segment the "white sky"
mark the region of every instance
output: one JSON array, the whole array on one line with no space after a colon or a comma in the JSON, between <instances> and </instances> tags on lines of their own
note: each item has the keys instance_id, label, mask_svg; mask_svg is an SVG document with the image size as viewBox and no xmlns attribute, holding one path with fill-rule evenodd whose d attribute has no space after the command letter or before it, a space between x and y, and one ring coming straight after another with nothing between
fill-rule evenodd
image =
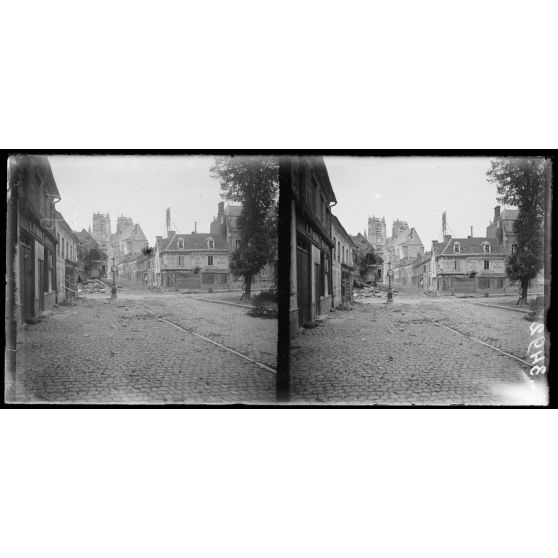
<instances>
[{"instance_id":1,"label":"white sky","mask_svg":"<svg viewBox=\"0 0 558 558\"><path fill-rule=\"evenodd\" d=\"M485 179L491 158L467 157L326 157L325 161L338 202L333 211L350 235L365 231L369 215L385 217L387 234L391 235L391 222L397 218L407 221L411 227L415 227L427 251L433 239L440 239L442 211L446 210L448 225L456 236L468 236L472 224L474 236L484 236L496 203L496 187ZM93 212L110 213L112 230L116 231L116 218L123 213L141 225L151 246L156 236L165 234L165 209L171 206L171 216L179 233L193 232L196 220L198 232L208 232L210 222L216 214L221 191L219 183L208 175L214 158L207 156L69 156L49 156L54 176L62 197L57 207L74 230L89 229Z\"/></svg>"},{"instance_id":2,"label":"white sky","mask_svg":"<svg viewBox=\"0 0 558 558\"><path fill-rule=\"evenodd\" d=\"M88 229L92 222L93 212L110 213L112 233L116 231L117 217L121 214L132 218L134 222L140 224L151 247L156 236L166 234L165 214L167 206L171 208L171 218L176 225L177 233L192 233L196 220L198 232L209 232L210 222L217 213L217 204L221 201L219 181L210 178L209 171L214 158L207 156L82 156L48 156L62 199L56 206L74 230Z\"/></svg>"},{"instance_id":3,"label":"white sky","mask_svg":"<svg viewBox=\"0 0 558 558\"><path fill-rule=\"evenodd\" d=\"M391 236L392 221L398 218L415 228L426 250L430 249L432 240L441 240L442 214L446 210L449 235L451 229L456 237L468 236L472 224L474 236L486 236L486 227L493 216L496 203L496 185L486 182L486 172L490 167L491 158L469 157L333 157L325 156L325 161L338 204L331 209L339 219L349 234L363 233L367 225L369 216L386 217L386 235Z\"/></svg>"}]
</instances>

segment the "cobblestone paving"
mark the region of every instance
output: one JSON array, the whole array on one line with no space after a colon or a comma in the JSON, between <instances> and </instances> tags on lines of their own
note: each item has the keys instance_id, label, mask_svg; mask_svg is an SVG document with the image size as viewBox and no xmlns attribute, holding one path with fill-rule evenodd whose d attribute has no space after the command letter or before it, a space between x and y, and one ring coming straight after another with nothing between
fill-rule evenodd
<instances>
[{"instance_id":1,"label":"cobblestone paving","mask_svg":"<svg viewBox=\"0 0 558 558\"><path fill-rule=\"evenodd\" d=\"M277 320L271 320L263 328L260 319L238 316L239 308L190 300L177 295L153 297L141 293L120 296L116 301L109 301L105 295L92 296L73 307L60 307L37 325L29 325L18 334L16 396L18 402L57 403L225 403L270 403L275 401L275 375L242 358L160 320L161 315L222 343L242 353L247 348L251 348L250 356L258 360L265 358L266 364L275 365L271 347L275 347L277 336Z\"/></svg>"},{"instance_id":2,"label":"cobblestone paving","mask_svg":"<svg viewBox=\"0 0 558 558\"><path fill-rule=\"evenodd\" d=\"M157 298L147 299L150 309L167 319L187 329L191 328L198 333L224 345L232 348L272 368L276 368L277 358L277 343L278 321L273 319L255 318L248 316L249 309L244 307L198 300L196 296L176 294L178 295L163 295Z\"/></svg>"},{"instance_id":3,"label":"cobblestone paving","mask_svg":"<svg viewBox=\"0 0 558 558\"><path fill-rule=\"evenodd\" d=\"M424 314L449 325L457 324L464 333L469 332L524 358L529 336L529 324L520 313L476 306L454 299L443 301L408 297L401 294L393 305L388 306L376 299L369 304L357 304L351 312L337 312L317 328L305 331L292 342L290 365L291 377L291 396L293 402L327 402L357 404L402 405L505 405L544 404L545 394L535 393L525 374L529 369L513 359L432 322Z\"/></svg>"}]
</instances>

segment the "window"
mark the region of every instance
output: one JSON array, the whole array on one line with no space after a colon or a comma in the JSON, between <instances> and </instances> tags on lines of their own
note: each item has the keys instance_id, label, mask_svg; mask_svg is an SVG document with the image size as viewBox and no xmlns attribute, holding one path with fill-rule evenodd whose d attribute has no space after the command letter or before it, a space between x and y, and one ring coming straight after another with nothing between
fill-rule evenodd
<instances>
[{"instance_id":1,"label":"window","mask_svg":"<svg viewBox=\"0 0 558 558\"><path fill-rule=\"evenodd\" d=\"M208 256L208 261L207 265L210 266L214 265L213 264L213 256Z\"/></svg>"},{"instance_id":2,"label":"window","mask_svg":"<svg viewBox=\"0 0 558 558\"><path fill-rule=\"evenodd\" d=\"M64 259L65 253L65 242L63 238L62 241L62 253L61 255Z\"/></svg>"},{"instance_id":3,"label":"window","mask_svg":"<svg viewBox=\"0 0 558 558\"><path fill-rule=\"evenodd\" d=\"M455 259L454 262L454 270L456 271L460 271L460 261L457 259Z\"/></svg>"},{"instance_id":4,"label":"window","mask_svg":"<svg viewBox=\"0 0 558 558\"><path fill-rule=\"evenodd\" d=\"M179 239L177 242L177 245L178 249L183 249L184 247L184 241L183 239Z\"/></svg>"},{"instance_id":5,"label":"window","mask_svg":"<svg viewBox=\"0 0 558 558\"><path fill-rule=\"evenodd\" d=\"M340 251L340 243L338 240L337 245L337 261L340 261L341 254Z\"/></svg>"},{"instance_id":6,"label":"window","mask_svg":"<svg viewBox=\"0 0 558 558\"><path fill-rule=\"evenodd\" d=\"M179 256L178 259L178 264L180 267L184 266L184 256Z\"/></svg>"},{"instance_id":7,"label":"window","mask_svg":"<svg viewBox=\"0 0 558 558\"><path fill-rule=\"evenodd\" d=\"M484 260L484 270L489 270L489 260Z\"/></svg>"},{"instance_id":8,"label":"window","mask_svg":"<svg viewBox=\"0 0 558 558\"><path fill-rule=\"evenodd\" d=\"M483 246L483 251L486 253L490 253L490 244L488 243L484 243Z\"/></svg>"},{"instance_id":9,"label":"window","mask_svg":"<svg viewBox=\"0 0 558 558\"><path fill-rule=\"evenodd\" d=\"M60 257L60 234L57 233L57 253Z\"/></svg>"},{"instance_id":10,"label":"window","mask_svg":"<svg viewBox=\"0 0 558 558\"><path fill-rule=\"evenodd\" d=\"M207 242L207 247L210 249L214 249L214 240L212 239L208 239Z\"/></svg>"},{"instance_id":11,"label":"window","mask_svg":"<svg viewBox=\"0 0 558 558\"><path fill-rule=\"evenodd\" d=\"M460 253L460 244L458 243L454 243L454 253Z\"/></svg>"}]
</instances>

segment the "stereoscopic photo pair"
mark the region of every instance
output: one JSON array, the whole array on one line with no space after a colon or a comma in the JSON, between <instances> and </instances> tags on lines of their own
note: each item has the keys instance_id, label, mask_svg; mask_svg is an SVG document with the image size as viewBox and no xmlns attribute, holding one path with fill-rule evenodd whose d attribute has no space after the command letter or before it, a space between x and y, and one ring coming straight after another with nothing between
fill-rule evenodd
<instances>
[{"instance_id":1,"label":"stereoscopic photo pair","mask_svg":"<svg viewBox=\"0 0 558 558\"><path fill-rule=\"evenodd\" d=\"M23 153L8 157L6 346L5 403L17 405L455 406L548 406L549 332L545 324L550 291L552 153L317 153L294 154L256 153L151 154Z\"/></svg>"}]
</instances>

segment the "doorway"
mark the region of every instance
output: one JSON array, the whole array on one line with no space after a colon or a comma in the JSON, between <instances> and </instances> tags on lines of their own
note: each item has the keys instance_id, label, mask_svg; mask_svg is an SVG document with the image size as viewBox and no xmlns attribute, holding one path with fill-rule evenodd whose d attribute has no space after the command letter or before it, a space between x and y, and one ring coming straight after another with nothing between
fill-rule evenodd
<instances>
[{"instance_id":1,"label":"doorway","mask_svg":"<svg viewBox=\"0 0 558 558\"><path fill-rule=\"evenodd\" d=\"M321 315L321 306L320 302L321 298L321 288L322 284L321 277L321 265L315 262L314 269L314 277L315 295L315 299L316 317Z\"/></svg>"},{"instance_id":2,"label":"doorway","mask_svg":"<svg viewBox=\"0 0 558 558\"><path fill-rule=\"evenodd\" d=\"M20 264L21 282L20 280L21 292L21 302L23 310L23 320L27 321L35 317L34 299L35 281L33 261L33 251L31 247L20 242L20 256L21 254Z\"/></svg>"},{"instance_id":3,"label":"doorway","mask_svg":"<svg viewBox=\"0 0 558 558\"><path fill-rule=\"evenodd\" d=\"M297 245L297 302L299 318L299 327L311 320L311 300L310 277L309 252L307 248L307 243L298 240Z\"/></svg>"}]
</instances>

